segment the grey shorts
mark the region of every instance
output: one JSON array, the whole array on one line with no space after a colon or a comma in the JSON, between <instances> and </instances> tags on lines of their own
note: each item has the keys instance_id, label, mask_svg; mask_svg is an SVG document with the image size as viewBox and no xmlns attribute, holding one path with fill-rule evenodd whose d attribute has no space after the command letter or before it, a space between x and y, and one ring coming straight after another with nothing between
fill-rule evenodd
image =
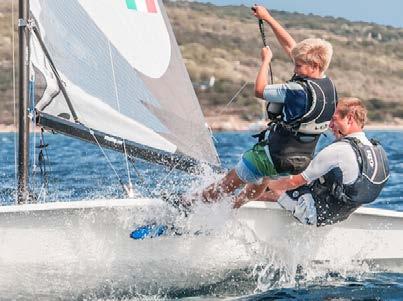
<instances>
[{"instance_id":1,"label":"grey shorts","mask_svg":"<svg viewBox=\"0 0 403 301\"><path fill-rule=\"evenodd\" d=\"M277 202L281 206L288 211L290 211L294 217L304 224L309 225L317 225L317 214L315 205L315 201L310 193L306 193L299 196L296 200L290 197L287 193L283 193L279 198Z\"/></svg>"}]
</instances>

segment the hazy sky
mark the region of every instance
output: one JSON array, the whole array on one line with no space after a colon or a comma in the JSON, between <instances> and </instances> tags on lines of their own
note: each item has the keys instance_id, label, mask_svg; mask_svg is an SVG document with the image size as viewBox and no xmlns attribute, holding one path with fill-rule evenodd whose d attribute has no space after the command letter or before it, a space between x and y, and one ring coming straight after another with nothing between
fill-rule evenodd
<instances>
[{"instance_id":1,"label":"hazy sky","mask_svg":"<svg viewBox=\"0 0 403 301\"><path fill-rule=\"evenodd\" d=\"M403 27L403 0L316 0L266 0L262 1L240 0L196 0L200 2L210 2L217 5L245 5L250 6L255 3L260 4L272 9L290 11L290 12L311 13L323 16L327 16L342 17L352 21L364 21L377 23L387 25L391 25L395 27Z\"/></svg>"}]
</instances>

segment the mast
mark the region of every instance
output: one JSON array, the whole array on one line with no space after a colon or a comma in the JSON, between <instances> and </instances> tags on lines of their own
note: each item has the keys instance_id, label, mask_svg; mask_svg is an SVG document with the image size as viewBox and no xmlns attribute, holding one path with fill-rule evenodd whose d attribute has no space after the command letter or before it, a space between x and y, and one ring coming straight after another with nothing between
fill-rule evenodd
<instances>
[{"instance_id":1,"label":"mast","mask_svg":"<svg viewBox=\"0 0 403 301\"><path fill-rule=\"evenodd\" d=\"M29 0L19 0L19 18L18 22L19 44L19 116L18 139L18 181L17 200L18 204L27 203L29 198L28 183L29 148L29 129L28 110L29 92L28 88L29 78L29 31L27 27L29 15Z\"/></svg>"}]
</instances>

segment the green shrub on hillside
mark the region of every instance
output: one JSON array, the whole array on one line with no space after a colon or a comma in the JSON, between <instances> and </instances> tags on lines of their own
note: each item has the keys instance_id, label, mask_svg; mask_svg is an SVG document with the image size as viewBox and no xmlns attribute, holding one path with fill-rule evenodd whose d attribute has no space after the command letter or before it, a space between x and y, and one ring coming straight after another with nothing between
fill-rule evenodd
<instances>
[{"instance_id":1,"label":"green shrub on hillside","mask_svg":"<svg viewBox=\"0 0 403 301\"><path fill-rule=\"evenodd\" d=\"M262 43L256 18L252 16L250 7L242 6L217 6L195 2L165 1L169 17L192 81L196 84L206 81L213 75L216 79L215 87L205 90L195 90L206 113L217 112L217 107L223 108L244 82L250 83L231 106L231 110L247 118L257 118L261 113L261 105L253 96L253 84L260 62L260 50ZM327 74L335 81L340 96L357 96L367 101L370 118L374 120L392 119L396 117L403 117L402 97L403 93L403 29L362 22L351 22L343 18L323 17L278 11L272 11L273 15L288 29L297 41L310 37L320 37L330 41L334 48L334 56ZM12 84L11 5L9 1L0 1L0 110L7 113L0 114L0 123L12 123ZM267 40L274 53L272 65L275 82L284 82L292 76L293 66L289 58L282 50L268 26L265 25Z\"/></svg>"}]
</instances>

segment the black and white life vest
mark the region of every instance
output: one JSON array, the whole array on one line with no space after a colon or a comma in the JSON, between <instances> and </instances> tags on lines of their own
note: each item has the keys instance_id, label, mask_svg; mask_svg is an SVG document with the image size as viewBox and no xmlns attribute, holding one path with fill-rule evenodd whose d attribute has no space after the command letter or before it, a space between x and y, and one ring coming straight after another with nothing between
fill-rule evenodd
<instances>
[{"instance_id":1,"label":"black and white life vest","mask_svg":"<svg viewBox=\"0 0 403 301\"><path fill-rule=\"evenodd\" d=\"M346 219L360 206L374 201L378 196L389 178L389 166L386 154L382 146L376 141L371 139L372 146L363 145L357 138L347 137L337 141L344 141L350 143L357 157L357 161L359 165L359 175L355 182L349 185L343 184L343 176L340 168L335 168L329 171L326 175L315 181L310 186L310 191L315 201L315 205L317 213L317 225L321 226L335 223Z\"/></svg>"},{"instance_id":2,"label":"black and white life vest","mask_svg":"<svg viewBox=\"0 0 403 301\"><path fill-rule=\"evenodd\" d=\"M269 151L275 167L278 173L285 173L298 174L304 170L312 159L320 134L327 130L337 105L337 93L334 85L328 77L317 79L294 76L291 81L299 83L304 89L308 96L309 104L309 110L301 117L290 122L285 121L284 116L280 116L271 124L266 138L266 142L269 146Z\"/></svg>"},{"instance_id":3,"label":"black and white life vest","mask_svg":"<svg viewBox=\"0 0 403 301\"><path fill-rule=\"evenodd\" d=\"M327 77L319 79L311 79L298 76L294 76L292 80L302 85L306 91L311 102L309 111L299 119L291 123L291 125L298 133L311 134L320 134L328 129L331 119L336 109L337 101L337 93L333 82Z\"/></svg>"},{"instance_id":4,"label":"black and white life vest","mask_svg":"<svg viewBox=\"0 0 403 301\"><path fill-rule=\"evenodd\" d=\"M331 108L335 109L337 97L337 92L332 82L328 77L317 79L294 75L289 82L295 82L302 86L308 96L309 106L309 110L302 116L296 120L290 122L286 122L281 108L284 104L274 104L268 103L266 108L268 117L273 120L277 119L281 120L296 132L310 134L320 134L327 130L333 113L331 113ZM273 112L271 108L275 108ZM278 105L276 106L270 106L272 105Z\"/></svg>"}]
</instances>

